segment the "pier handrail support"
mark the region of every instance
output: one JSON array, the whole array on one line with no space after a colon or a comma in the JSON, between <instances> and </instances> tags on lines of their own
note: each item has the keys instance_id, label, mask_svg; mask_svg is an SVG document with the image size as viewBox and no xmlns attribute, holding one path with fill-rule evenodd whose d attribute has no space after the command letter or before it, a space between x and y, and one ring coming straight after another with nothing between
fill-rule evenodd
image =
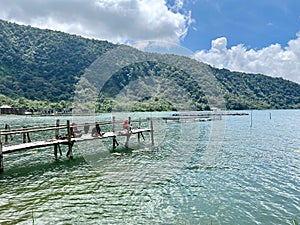
<instances>
[{"instance_id":1,"label":"pier handrail support","mask_svg":"<svg viewBox=\"0 0 300 225\"><path fill-rule=\"evenodd\" d=\"M67 158L68 156L71 160L73 158L72 147L73 147L72 136L71 128L70 124L70 120L67 120L67 133L68 147Z\"/></svg>"},{"instance_id":2,"label":"pier handrail support","mask_svg":"<svg viewBox=\"0 0 300 225\"><path fill-rule=\"evenodd\" d=\"M59 129L58 129L59 128L60 124L60 120L58 118L56 121L56 127L58 127L58 128L56 129L55 128L55 132L54 136L57 141L59 138ZM59 144L55 144L54 147L54 154L55 158L57 158L58 148L60 152L60 156L62 156L62 152L60 148L60 145Z\"/></svg>"},{"instance_id":3,"label":"pier handrail support","mask_svg":"<svg viewBox=\"0 0 300 225\"><path fill-rule=\"evenodd\" d=\"M5 124L5 129L6 131L10 131L11 130L9 125L7 124ZM6 134L5 137L5 143L8 143L8 134ZM9 135L10 137L10 141L13 141L13 138L11 134Z\"/></svg>"},{"instance_id":4,"label":"pier handrail support","mask_svg":"<svg viewBox=\"0 0 300 225\"><path fill-rule=\"evenodd\" d=\"M59 131L60 121L61 120L57 119L56 122L55 136L55 139L58 139L59 135Z\"/></svg>"},{"instance_id":5,"label":"pier handrail support","mask_svg":"<svg viewBox=\"0 0 300 225\"><path fill-rule=\"evenodd\" d=\"M23 143L30 142L31 142L31 138L30 137L29 132L25 132L24 134L23 132ZM24 126L23 129L26 129Z\"/></svg>"}]
</instances>

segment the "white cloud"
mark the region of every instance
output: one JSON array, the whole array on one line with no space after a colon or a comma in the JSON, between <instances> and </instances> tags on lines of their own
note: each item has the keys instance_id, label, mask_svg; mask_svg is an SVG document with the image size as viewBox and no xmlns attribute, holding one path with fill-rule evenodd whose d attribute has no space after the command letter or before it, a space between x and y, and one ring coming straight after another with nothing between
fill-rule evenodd
<instances>
[{"instance_id":1,"label":"white cloud","mask_svg":"<svg viewBox=\"0 0 300 225\"><path fill-rule=\"evenodd\" d=\"M0 18L7 20L30 25L42 28L47 28L99 39L104 39L115 42L124 42L128 40L160 40L177 42L186 35L189 26L191 21L191 16L189 12L183 13L179 13L179 8L183 6L181 1L176 1L173 9L167 6L165 0L41 0L1 0L0 5Z\"/></svg>"},{"instance_id":2,"label":"white cloud","mask_svg":"<svg viewBox=\"0 0 300 225\"><path fill-rule=\"evenodd\" d=\"M195 53L194 57L199 60L220 68L226 68L231 70L252 73L260 73L276 77L281 77L295 82L300 83L300 33L298 33L296 39L289 41L286 47L283 47L279 44L273 44L260 50L248 49L242 44L228 48L227 47L227 38L222 37L212 41L211 49L207 51L202 50Z\"/></svg>"}]
</instances>

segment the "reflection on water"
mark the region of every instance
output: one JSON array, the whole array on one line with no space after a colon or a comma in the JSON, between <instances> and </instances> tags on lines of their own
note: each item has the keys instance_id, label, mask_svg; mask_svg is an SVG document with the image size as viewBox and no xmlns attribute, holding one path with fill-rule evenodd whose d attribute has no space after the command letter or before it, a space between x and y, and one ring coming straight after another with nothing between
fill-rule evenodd
<instances>
[{"instance_id":1,"label":"reflection on water","mask_svg":"<svg viewBox=\"0 0 300 225\"><path fill-rule=\"evenodd\" d=\"M139 146L133 136L131 149L119 148L114 153L109 140L76 144L74 150L74 160L70 160L65 157L66 149L63 148L63 156L55 160L52 147L5 155L5 173L0 176L0 224L153 224L291 224L294 216L300 217L299 203L300 199L299 185L300 155L297 151L300 147L300 110L288 110L286 111L271 111L273 119L269 118L269 111L253 111L253 124L250 129L250 116L227 117L224 136L212 134L212 127L217 130L220 121L202 123L198 122L181 124L177 123L157 124L163 127L164 134L154 147L149 146L147 141ZM2 117L0 119L0 126L7 122L20 126L27 124L53 124L56 117ZM220 147L215 151L214 146ZM63 122L67 118L60 118ZM149 136L144 137L149 141Z\"/></svg>"}]
</instances>

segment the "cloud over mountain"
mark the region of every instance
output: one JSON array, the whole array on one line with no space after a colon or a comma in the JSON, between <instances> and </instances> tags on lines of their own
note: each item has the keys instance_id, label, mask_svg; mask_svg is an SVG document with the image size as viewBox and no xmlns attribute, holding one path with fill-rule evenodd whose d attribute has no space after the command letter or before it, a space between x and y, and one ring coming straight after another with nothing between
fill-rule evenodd
<instances>
[{"instance_id":1,"label":"cloud over mountain","mask_svg":"<svg viewBox=\"0 0 300 225\"><path fill-rule=\"evenodd\" d=\"M298 33L296 39L290 40L285 48L278 44L273 44L267 47L258 50L248 49L242 44L227 48L227 40L225 37L221 37L212 41L211 49L207 51L202 50L195 53L195 58L202 61L210 64L219 68L225 68L236 71L255 73L260 73L276 77L280 77L300 83L300 33Z\"/></svg>"},{"instance_id":2,"label":"cloud over mountain","mask_svg":"<svg viewBox=\"0 0 300 225\"><path fill-rule=\"evenodd\" d=\"M39 27L53 29L81 35L87 37L91 37L99 39L104 39L115 42L124 42L128 40L160 40L177 42L186 35L191 19L190 13L186 12L179 12L182 6L181 1L176 1L173 6L167 5L164 0L67 0L13 0L2 0L0 3L0 18L7 20Z\"/></svg>"}]
</instances>

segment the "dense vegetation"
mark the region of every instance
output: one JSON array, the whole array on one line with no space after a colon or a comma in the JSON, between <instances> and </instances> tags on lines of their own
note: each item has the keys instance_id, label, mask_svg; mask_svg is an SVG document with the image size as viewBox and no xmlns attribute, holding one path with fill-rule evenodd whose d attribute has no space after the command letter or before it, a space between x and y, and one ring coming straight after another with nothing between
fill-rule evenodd
<instances>
[{"instance_id":1,"label":"dense vegetation","mask_svg":"<svg viewBox=\"0 0 300 225\"><path fill-rule=\"evenodd\" d=\"M42 100L52 102L57 102L62 100L67 101L71 100L74 92L74 86L87 67L101 54L114 47L114 45L105 41L99 41L86 39L81 37L60 32L39 29L28 26L22 26L0 20L0 93L13 98L23 97L32 100Z\"/></svg>"},{"instance_id":2,"label":"dense vegetation","mask_svg":"<svg viewBox=\"0 0 300 225\"><path fill-rule=\"evenodd\" d=\"M234 72L224 69L220 70L218 69L212 68L216 77L221 84L224 91L224 95L226 100L226 107L229 109L279 109L296 108L300 108L300 85L296 83L280 78L275 78L259 74L250 74L244 73Z\"/></svg>"},{"instance_id":3,"label":"dense vegetation","mask_svg":"<svg viewBox=\"0 0 300 225\"><path fill-rule=\"evenodd\" d=\"M187 73L173 66L166 64L150 61L144 61L146 62L133 64L127 67L124 67L110 78L102 90L105 97L115 100L115 110L119 111L124 109L131 111L155 111L170 110L174 111L195 109L193 110L209 110L208 102L199 84ZM103 111L100 104L99 111Z\"/></svg>"},{"instance_id":4,"label":"dense vegetation","mask_svg":"<svg viewBox=\"0 0 300 225\"><path fill-rule=\"evenodd\" d=\"M160 55L153 53L146 53L150 55L156 55L168 63L152 61L137 62L120 69L107 80L99 96L96 108L100 111L121 110L153 111L194 109L199 110L209 109L210 103L216 101L205 94L205 89L213 89L204 77L212 76L218 81L220 92L224 98L227 109L257 109L300 108L300 85L280 78L273 78L258 74L250 74L235 72L223 69L217 69L188 58L174 55ZM106 52L118 46L106 41L92 40L60 32L39 29L28 26L22 26L0 20L0 105L6 104L16 107L23 107L32 112L45 108L54 108L60 111L65 108L71 109L76 85L91 64L98 58ZM202 77L200 81L195 82L198 77ZM193 71L183 68L193 68ZM84 88L79 91L85 92Z\"/></svg>"}]
</instances>

